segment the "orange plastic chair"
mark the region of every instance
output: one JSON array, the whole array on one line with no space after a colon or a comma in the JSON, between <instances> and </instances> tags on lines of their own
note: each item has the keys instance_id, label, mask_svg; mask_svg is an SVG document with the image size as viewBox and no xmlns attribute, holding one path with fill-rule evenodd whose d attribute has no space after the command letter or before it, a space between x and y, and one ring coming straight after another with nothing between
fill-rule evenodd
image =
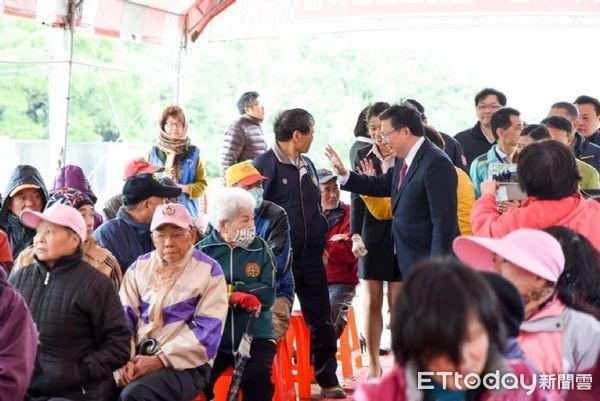
<instances>
[{"instance_id":1,"label":"orange plastic chair","mask_svg":"<svg viewBox=\"0 0 600 401\"><path fill-rule=\"evenodd\" d=\"M213 390L214 396L214 401L227 401L227 396L231 382L233 370L233 368L229 367L220 375L216 382ZM238 396L238 400L241 400L241 396Z\"/></svg>"},{"instance_id":2,"label":"orange plastic chair","mask_svg":"<svg viewBox=\"0 0 600 401\"><path fill-rule=\"evenodd\" d=\"M296 401L296 394L292 370L292 361L286 336L279 340L277 347L277 352L273 361L272 373L272 377L271 379L274 385L274 392L273 401Z\"/></svg>"},{"instance_id":3,"label":"orange plastic chair","mask_svg":"<svg viewBox=\"0 0 600 401\"><path fill-rule=\"evenodd\" d=\"M288 351L289 355L293 355L295 349L295 361L290 359L290 364L293 381L298 384L298 397L301 399L311 398L311 383L314 377L314 372L311 364L310 351L310 331L306 325L301 311L292 311L291 320L286 336Z\"/></svg>"},{"instance_id":4,"label":"orange plastic chair","mask_svg":"<svg viewBox=\"0 0 600 401\"><path fill-rule=\"evenodd\" d=\"M216 382L213 390L214 394L214 401L226 401L232 377L233 369L232 367L228 367L219 377ZM199 394L199 395L192 399L192 401L206 401L203 393ZM241 389L238 396L238 400L242 400Z\"/></svg>"},{"instance_id":5,"label":"orange plastic chair","mask_svg":"<svg viewBox=\"0 0 600 401\"><path fill-rule=\"evenodd\" d=\"M342 364L342 373L344 378L349 378L353 376L353 361L355 366L358 368L362 368L362 354L359 341L355 318L354 307L350 306L347 316L347 324L341 336L338 340L338 350L336 354L337 360Z\"/></svg>"},{"instance_id":6,"label":"orange plastic chair","mask_svg":"<svg viewBox=\"0 0 600 401\"><path fill-rule=\"evenodd\" d=\"M279 342L277 348L277 352L273 361L271 380L274 385L274 390L273 401L296 401L296 395L291 368L291 360L286 339L284 336ZM215 384L214 393L215 401L226 401L233 371L231 367L224 371ZM206 401L203 393L191 400L193 401ZM241 391L238 399L242 400Z\"/></svg>"}]
</instances>

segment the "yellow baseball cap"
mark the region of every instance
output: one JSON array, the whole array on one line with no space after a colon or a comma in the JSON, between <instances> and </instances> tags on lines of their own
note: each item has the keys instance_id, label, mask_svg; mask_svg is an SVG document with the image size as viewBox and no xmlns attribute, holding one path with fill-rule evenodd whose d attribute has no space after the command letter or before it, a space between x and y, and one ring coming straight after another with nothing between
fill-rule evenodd
<instances>
[{"instance_id":1,"label":"yellow baseball cap","mask_svg":"<svg viewBox=\"0 0 600 401\"><path fill-rule=\"evenodd\" d=\"M268 177L261 175L257 169L252 165L250 161L244 161L233 165L228 168L225 173L225 177L226 185L229 187L236 185L250 185L255 183L259 181L268 180Z\"/></svg>"}]
</instances>

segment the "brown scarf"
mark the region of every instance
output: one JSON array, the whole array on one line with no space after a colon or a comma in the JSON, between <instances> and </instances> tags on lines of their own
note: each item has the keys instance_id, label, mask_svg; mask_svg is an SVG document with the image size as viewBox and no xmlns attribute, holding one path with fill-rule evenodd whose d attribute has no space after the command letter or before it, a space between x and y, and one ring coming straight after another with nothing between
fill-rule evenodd
<instances>
[{"instance_id":1,"label":"brown scarf","mask_svg":"<svg viewBox=\"0 0 600 401\"><path fill-rule=\"evenodd\" d=\"M187 122L183 129L186 136L181 139L177 139L171 138L161 127L160 129L156 146L166 154L165 166L165 171L176 181L178 181L180 170L180 165L179 161L181 157L188 149L190 145L190 140L187 134Z\"/></svg>"}]
</instances>

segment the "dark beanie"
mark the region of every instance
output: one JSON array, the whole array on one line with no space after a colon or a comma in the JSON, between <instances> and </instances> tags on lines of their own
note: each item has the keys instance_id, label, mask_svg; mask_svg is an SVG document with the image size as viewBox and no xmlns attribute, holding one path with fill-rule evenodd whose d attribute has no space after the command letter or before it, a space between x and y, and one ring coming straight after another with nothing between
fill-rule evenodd
<instances>
[{"instance_id":1,"label":"dark beanie","mask_svg":"<svg viewBox=\"0 0 600 401\"><path fill-rule=\"evenodd\" d=\"M524 307L519 293L513 284L497 273L487 272L481 272L481 274L491 286L499 300L502 308L502 313L504 324L506 328L508 337L517 337L520 331L520 326L524 317Z\"/></svg>"}]
</instances>

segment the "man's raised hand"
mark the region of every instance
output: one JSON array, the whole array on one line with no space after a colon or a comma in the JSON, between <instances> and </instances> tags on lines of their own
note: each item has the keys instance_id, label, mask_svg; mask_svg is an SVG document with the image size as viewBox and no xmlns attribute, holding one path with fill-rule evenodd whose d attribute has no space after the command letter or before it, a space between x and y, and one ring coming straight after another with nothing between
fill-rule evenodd
<instances>
[{"instance_id":1,"label":"man's raised hand","mask_svg":"<svg viewBox=\"0 0 600 401\"><path fill-rule=\"evenodd\" d=\"M332 169L336 174L340 176L344 176L348 174L348 170L345 167L343 163L337 153L331 145L327 145L325 151L325 156L329 159Z\"/></svg>"}]
</instances>

